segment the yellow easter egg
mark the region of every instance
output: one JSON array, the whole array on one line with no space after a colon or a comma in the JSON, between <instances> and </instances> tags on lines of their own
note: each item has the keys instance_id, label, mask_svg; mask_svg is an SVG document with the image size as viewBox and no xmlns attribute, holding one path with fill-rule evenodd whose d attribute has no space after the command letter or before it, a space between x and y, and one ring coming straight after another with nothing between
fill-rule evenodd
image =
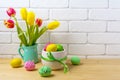
<instances>
[{"instance_id":1,"label":"yellow easter egg","mask_svg":"<svg viewBox=\"0 0 120 80\"><path fill-rule=\"evenodd\" d=\"M19 58L15 58L10 61L10 65L14 68L20 67L22 63L22 60Z\"/></svg>"},{"instance_id":2,"label":"yellow easter egg","mask_svg":"<svg viewBox=\"0 0 120 80\"><path fill-rule=\"evenodd\" d=\"M46 49L46 51L50 52L54 52L57 51L57 45L55 44L49 44Z\"/></svg>"}]
</instances>

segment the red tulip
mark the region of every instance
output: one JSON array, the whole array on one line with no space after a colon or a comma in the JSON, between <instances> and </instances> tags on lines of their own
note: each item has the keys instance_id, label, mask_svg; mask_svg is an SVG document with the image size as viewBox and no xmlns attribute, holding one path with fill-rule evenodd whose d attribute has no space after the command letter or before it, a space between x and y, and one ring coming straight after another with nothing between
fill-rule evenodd
<instances>
[{"instance_id":1,"label":"red tulip","mask_svg":"<svg viewBox=\"0 0 120 80\"><path fill-rule=\"evenodd\" d=\"M8 28L14 28L14 21L9 19L10 20L4 20L4 25Z\"/></svg>"},{"instance_id":2,"label":"red tulip","mask_svg":"<svg viewBox=\"0 0 120 80\"><path fill-rule=\"evenodd\" d=\"M14 17L16 15L16 11L12 8L8 8L7 12L6 10L7 14L11 17Z\"/></svg>"},{"instance_id":3,"label":"red tulip","mask_svg":"<svg viewBox=\"0 0 120 80\"><path fill-rule=\"evenodd\" d=\"M38 26L41 26L42 24L42 19L38 18L37 17L36 21L35 21Z\"/></svg>"}]
</instances>

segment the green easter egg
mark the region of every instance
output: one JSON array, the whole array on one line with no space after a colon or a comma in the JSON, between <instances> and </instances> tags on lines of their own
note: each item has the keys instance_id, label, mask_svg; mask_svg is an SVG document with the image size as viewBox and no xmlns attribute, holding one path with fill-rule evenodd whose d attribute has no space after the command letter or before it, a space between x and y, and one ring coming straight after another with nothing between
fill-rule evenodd
<instances>
[{"instance_id":1,"label":"green easter egg","mask_svg":"<svg viewBox=\"0 0 120 80\"><path fill-rule=\"evenodd\" d=\"M79 65L80 63L80 58L78 56L75 56L71 57L71 63L74 65Z\"/></svg>"},{"instance_id":2,"label":"green easter egg","mask_svg":"<svg viewBox=\"0 0 120 80\"><path fill-rule=\"evenodd\" d=\"M64 49L62 45L61 44L57 44L57 51L63 51Z\"/></svg>"},{"instance_id":3,"label":"green easter egg","mask_svg":"<svg viewBox=\"0 0 120 80\"><path fill-rule=\"evenodd\" d=\"M39 69L39 74L44 77L47 77L51 75L51 71L52 71L50 67L48 66L44 66Z\"/></svg>"}]
</instances>

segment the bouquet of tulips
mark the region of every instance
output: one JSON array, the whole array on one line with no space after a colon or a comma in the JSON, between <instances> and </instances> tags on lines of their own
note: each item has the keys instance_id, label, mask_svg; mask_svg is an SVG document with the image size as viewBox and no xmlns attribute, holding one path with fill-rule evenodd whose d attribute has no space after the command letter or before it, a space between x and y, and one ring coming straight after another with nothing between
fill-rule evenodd
<instances>
[{"instance_id":1,"label":"bouquet of tulips","mask_svg":"<svg viewBox=\"0 0 120 80\"><path fill-rule=\"evenodd\" d=\"M6 11L8 15L10 18L11 19L5 20L4 19L4 23L7 28L14 28L15 24L16 25L17 31L18 36L21 42L20 46L21 45L30 46L35 44L38 38L44 33L48 30L52 30L56 28L60 25L59 21L55 20L42 27L41 28L42 23L42 19L40 18L36 18L35 20L35 15L33 11L29 11L29 13L26 8L21 8L20 12L21 16L21 18L25 21L26 25L26 31L23 31L21 27L20 27L16 17L16 12L14 8L8 8L8 10Z\"/></svg>"}]
</instances>

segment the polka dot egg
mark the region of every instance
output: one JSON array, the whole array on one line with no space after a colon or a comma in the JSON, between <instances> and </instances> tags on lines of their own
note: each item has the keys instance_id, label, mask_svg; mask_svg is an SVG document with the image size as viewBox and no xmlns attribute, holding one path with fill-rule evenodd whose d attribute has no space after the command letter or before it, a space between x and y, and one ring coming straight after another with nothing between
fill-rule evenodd
<instances>
[{"instance_id":1,"label":"polka dot egg","mask_svg":"<svg viewBox=\"0 0 120 80\"><path fill-rule=\"evenodd\" d=\"M24 66L27 71L31 71L35 69L35 65L33 61L26 61L24 65Z\"/></svg>"}]
</instances>

